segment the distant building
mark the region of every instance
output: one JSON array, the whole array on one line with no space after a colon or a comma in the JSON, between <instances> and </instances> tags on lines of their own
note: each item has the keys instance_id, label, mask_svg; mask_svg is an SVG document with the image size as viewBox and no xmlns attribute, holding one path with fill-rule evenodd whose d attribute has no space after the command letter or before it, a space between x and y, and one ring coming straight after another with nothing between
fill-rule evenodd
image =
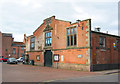
<instances>
[{"instance_id":1,"label":"distant building","mask_svg":"<svg viewBox=\"0 0 120 84\"><path fill-rule=\"evenodd\" d=\"M55 18L55 15L44 20L42 24L33 32L33 35L27 37L26 44L26 51L29 56L29 61L32 60L34 60L36 65L37 65L60 68L71 69L87 71L101 70L108 69L118 68L118 64L120 64L120 57L119 59L120 53L120 36L117 36L104 33L100 32L100 28L96 28L96 31L92 31L91 28L91 19L81 20L83 21L78 20L74 23L72 23L69 21L60 20Z\"/></svg>"},{"instance_id":2,"label":"distant building","mask_svg":"<svg viewBox=\"0 0 120 84\"><path fill-rule=\"evenodd\" d=\"M14 37L13 39L12 34L6 33L1 33L0 31L0 56L4 56L4 58L6 58L13 57L18 58L24 55L25 49L25 43L21 42L14 42Z\"/></svg>"},{"instance_id":3,"label":"distant building","mask_svg":"<svg viewBox=\"0 0 120 84\"><path fill-rule=\"evenodd\" d=\"M16 58L23 57L25 54L25 44L22 42L13 42L12 45L12 56Z\"/></svg>"},{"instance_id":4,"label":"distant building","mask_svg":"<svg viewBox=\"0 0 120 84\"><path fill-rule=\"evenodd\" d=\"M12 34L6 33L1 33L0 39L1 37L1 42L0 43L2 44L1 49L1 53L2 51L1 56L4 56L6 58L12 56L12 47L11 47L13 40Z\"/></svg>"}]
</instances>

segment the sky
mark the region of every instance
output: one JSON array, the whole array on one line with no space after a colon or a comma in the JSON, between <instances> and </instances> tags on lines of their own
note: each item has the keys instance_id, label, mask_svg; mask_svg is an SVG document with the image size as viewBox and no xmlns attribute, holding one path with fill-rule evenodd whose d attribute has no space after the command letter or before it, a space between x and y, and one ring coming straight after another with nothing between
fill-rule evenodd
<instances>
[{"instance_id":1,"label":"sky","mask_svg":"<svg viewBox=\"0 0 120 84\"><path fill-rule=\"evenodd\" d=\"M106 33L108 31L109 34L118 35L118 2L119 0L79 0L0 0L0 31L3 33L12 33L15 41L23 41L24 35L25 34L28 36L33 34L33 33L43 22L43 20L54 15L55 15L57 19L59 19L74 22L72 23L76 22L77 19L82 20L89 19L89 17L92 21L92 29L93 31L95 27L100 27L102 32Z\"/></svg>"}]
</instances>

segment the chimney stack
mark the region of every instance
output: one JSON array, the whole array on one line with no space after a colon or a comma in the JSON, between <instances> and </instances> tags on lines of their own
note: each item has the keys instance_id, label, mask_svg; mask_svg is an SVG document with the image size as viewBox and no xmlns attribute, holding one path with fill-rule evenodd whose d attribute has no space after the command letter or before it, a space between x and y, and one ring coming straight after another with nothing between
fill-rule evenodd
<instances>
[{"instance_id":1,"label":"chimney stack","mask_svg":"<svg viewBox=\"0 0 120 84\"><path fill-rule=\"evenodd\" d=\"M26 43L26 34L24 34L23 44L24 43Z\"/></svg>"},{"instance_id":2,"label":"chimney stack","mask_svg":"<svg viewBox=\"0 0 120 84\"><path fill-rule=\"evenodd\" d=\"M100 32L101 27L100 29L100 27L96 27L95 30L96 32Z\"/></svg>"},{"instance_id":3,"label":"chimney stack","mask_svg":"<svg viewBox=\"0 0 120 84\"><path fill-rule=\"evenodd\" d=\"M106 33L108 34L108 30Z\"/></svg>"},{"instance_id":4,"label":"chimney stack","mask_svg":"<svg viewBox=\"0 0 120 84\"><path fill-rule=\"evenodd\" d=\"M80 21L82 20L77 19L79 20L75 20L78 22L78 27L80 27Z\"/></svg>"}]
</instances>

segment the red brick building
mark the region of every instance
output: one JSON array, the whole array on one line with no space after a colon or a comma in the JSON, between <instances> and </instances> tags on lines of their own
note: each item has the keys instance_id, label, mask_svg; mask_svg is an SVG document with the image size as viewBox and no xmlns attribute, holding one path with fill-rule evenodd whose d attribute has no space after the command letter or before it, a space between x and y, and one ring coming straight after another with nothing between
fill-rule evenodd
<instances>
[{"instance_id":1,"label":"red brick building","mask_svg":"<svg viewBox=\"0 0 120 84\"><path fill-rule=\"evenodd\" d=\"M0 44L2 45L0 49L1 51L0 50L1 54L0 56L4 56L6 58L10 56L12 56L12 52L11 54L12 49L11 45L13 41L12 34L6 33L1 33L0 37L1 39Z\"/></svg>"},{"instance_id":2,"label":"red brick building","mask_svg":"<svg viewBox=\"0 0 120 84\"><path fill-rule=\"evenodd\" d=\"M117 67L110 67L113 68L118 68L117 66L120 62L119 60L118 62L118 56L120 56L119 52L118 54L119 48L120 37L118 36L107 34L99 32L91 31L91 19L81 20L83 21L78 20L74 23L72 23L69 21L60 20L55 18L55 15L44 20L42 24L33 32L33 35L27 37L26 44L26 50L28 55L29 53L29 61L32 60L34 60L37 65L53 67L59 68L72 69L88 71L96 70L100 70L102 68L96 68L99 67L103 67L103 69L109 69L109 67L107 68L104 67L107 66L115 65Z\"/></svg>"},{"instance_id":3,"label":"red brick building","mask_svg":"<svg viewBox=\"0 0 120 84\"><path fill-rule=\"evenodd\" d=\"M97 32L93 31L91 31L91 58L92 70L101 70L108 69L112 69L120 67L120 64L119 66L120 62L120 36L111 35L106 33Z\"/></svg>"},{"instance_id":4,"label":"red brick building","mask_svg":"<svg viewBox=\"0 0 120 84\"><path fill-rule=\"evenodd\" d=\"M12 50L13 48L12 52L12 56L16 58L23 57L25 54L25 44L22 42L13 42L12 45Z\"/></svg>"},{"instance_id":5,"label":"red brick building","mask_svg":"<svg viewBox=\"0 0 120 84\"><path fill-rule=\"evenodd\" d=\"M21 42L14 42L14 37L13 39L12 34L6 33L1 33L0 31L0 56L4 56L4 58L6 58L13 57L18 58L24 55L25 51L25 43Z\"/></svg>"}]
</instances>

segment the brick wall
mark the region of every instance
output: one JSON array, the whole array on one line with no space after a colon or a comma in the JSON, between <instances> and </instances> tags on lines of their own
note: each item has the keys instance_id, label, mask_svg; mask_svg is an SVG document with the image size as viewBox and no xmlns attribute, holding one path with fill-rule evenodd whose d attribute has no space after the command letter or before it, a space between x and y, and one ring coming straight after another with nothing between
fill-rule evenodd
<instances>
[{"instance_id":1,"label":"brick wall","mask_svg":"<svg viewBox=\"0 0 120 84\"><path fill-rule=\"evenodd\" d=\"M31 36L27 37L26 42L26 51L30 51L30 37Z\"/></svg>"},{"instance_id":2,"label":"brick wall","mask_svg":"<svg viewBox=\"0 0 120 84\"><path fill-rule=\"evenodd\" d=\"M22 51L21 46L12 46L12 53L13 53L13 48L17 49L16 50L16 54L11 54L13 55L11 56L16 58L23 57L21 56L25 54L24 51L25 53L25 48L24 46Z\"/></svg>"},{"instance_id":3,"label":"brick wall","mask_svg":"<svg viewBox=\"0 0 120 84\"><path fill-rule=\"evenodd\" d=\"M119 39L119 43L120 42L120 38L112 36L101 34L96 33L92 33L91 36L91 40L92 38L91 43L92 49L90 50L92 50L91 54L92 60L92 64L115 64L120 63L120 57L119 59L120 53L119 52L119 48L117 48L117 45L116 40ZM101 36L105 37L106 41L105 46L105 48L100 48L99 41L99 37ZM115 43L116 45L116 47L113 47L113 43ZM119 44L118 45L120 45L120 43Z\"/></svg>"},{"instance_id":4,"label":"brick wall","mask_svg":"<svg viewBox=\"0 0 120 84\"><path fill-rule=\"evenodd\" d=\"M28 55L29 53L29 61L32 60L34 60L35 64L38 65L44 66L44 56L43 58L44 54L44 53L40 51L33 51L31 52L27 52ZM37 56L40 56L40 60L37 60Z\"/></svg>"},{"instance_id":5,"label":"brick wall","mask_svg":"<svg viewBox=\"0 0 120 84\"><path fill-rule=\"evenodd\" d=\"M68 63L81 64L89 64L88 61L88 57L87 59L88 54L87 56L88 49L69 49L67 50L60 50L54 51L54 54L59 54L60 57L59 62L60 63ZM79 58L78 55L82 55L82 58ZM63 60L62 62L61 56L63 56Z\"/></svg>"},{"instance_id":6,"label":"brick wall","mask_svg":"<svg viewBox=\"0 0 120 84\"><path fill-rule=\"evenodd\" d=\"M3 36L2 39L2 56L6 57L4 58L8 57L8 55L12 56L12 47L11 49L12 41L12 37L10 36Z\"/></svg>"}]
</instances>

